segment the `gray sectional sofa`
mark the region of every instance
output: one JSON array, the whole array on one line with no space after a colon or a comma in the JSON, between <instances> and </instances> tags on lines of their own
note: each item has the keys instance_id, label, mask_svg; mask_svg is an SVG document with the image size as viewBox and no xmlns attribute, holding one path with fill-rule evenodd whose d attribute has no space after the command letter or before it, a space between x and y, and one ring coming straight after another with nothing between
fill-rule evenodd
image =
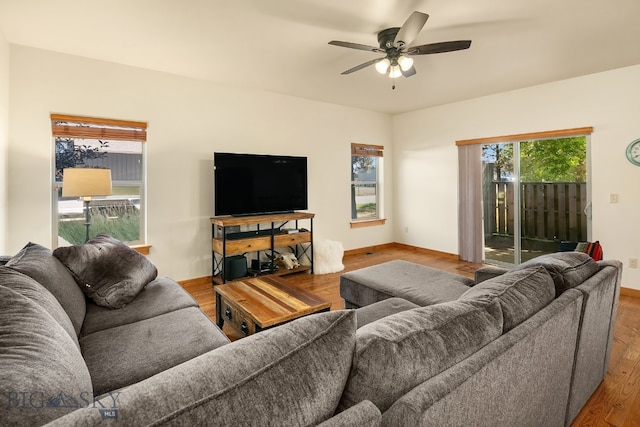
<instances>
[{"instance_id":1,"label":"gray sectional sofa","mask_svg":"<svg viewBox=\"0 0 640 427\"><path fill-rule=\"evenodd\" d=\"M177 283L165 278L157 279L148 265L138 259L125 278L126 285L115 289L95 278L90 280L78 264L98 264L96 258L83 255L81 263L32 243L0 266L0 394L1 425L247 425L320 426L431 425L564 425L570 422L605 374L622 265L616 261L595 262L582 259L553 259L508 272L491 270L490 278L445 301L422 305L392 295L367 307L314 314L231 343ZM102 268L90 269L100 277L112 274ZM104 241L93 246L108 248Z\"/></svg>"},{"instance_id":2,"label":"gray sectional sofa","mask_svg":"<svg viewBox=\"0 0 640 427\"><path fill-rule=\"evenodd\" d=\"M359 307L356 353L348 385L360 376L356 367L369 364L368 398L382 410L382 425L485 426L558 426L570 424L605 377L609 360L619 293L622 266L619 261L595 261L581 252L564 252L538 257L511 270L495 267L484 267L475 272L475 280L402 261L395 261L344 274L341 278L341 294L349 307ZM366 358L368 343L377 339L389 343L387 350L377 350L378 364ZM438 323L438 313L445 308L460 310L461 303L467 306L455 320ZM474 309L480 309L484 316L476 317ZM395 394L388 393L402 383ZM428 335L435 341L425 342Z\"/></svg>"},{"instance_id":3,"label":"gray sectional sofa","mask_svg":"<svg viewBox=\"0 0 640 427\"><path fill-rule=\"evenodd\" d=\"M104 395L116 396L112 392L140 381L229 342L227 338L200 309L196 301L175 282L166 278L155 278L155 267L134 299L117 311L97 304L85 296L70 271L46 247L30 243L14 256L6 259L0 270L0 363L1 368L0 387L4 401L0 403L0 425L41 425L77 408L92 403L95 396Z\"/></svg>"}]
</instances>

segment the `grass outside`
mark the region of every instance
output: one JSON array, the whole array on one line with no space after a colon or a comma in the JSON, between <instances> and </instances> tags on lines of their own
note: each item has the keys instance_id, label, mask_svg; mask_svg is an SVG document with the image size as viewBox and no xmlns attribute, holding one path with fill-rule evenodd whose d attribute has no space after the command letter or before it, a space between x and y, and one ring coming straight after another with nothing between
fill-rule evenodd
<instances>
[{"instance_id":1,"label":"grass outside","mask_svg":"<svg viewBox=\"0 0 640 427\"><path fill-rule=\"evenodd\" d=\"M369 219L377 217L377 212L376 203L364 203L362 204L356 204L357 219Z\"/></svg>"},{"instance_id":2,"label":"grass outside","mask_svg":"<svg viewBox=\"0 0 640 427\"><path fill-rule=\"evenodd\" d=\"M102 213L91 213L90 239L101 233L106 233L115 238L124 242L130 242L140 240L140 220L139 213L126 213L121 216L114 216ZM58 235L73 245L81 244L85 242L86 231L85 220L84 216L75 216L60 218L58 225Z\"/></svg>"}]
</instances>

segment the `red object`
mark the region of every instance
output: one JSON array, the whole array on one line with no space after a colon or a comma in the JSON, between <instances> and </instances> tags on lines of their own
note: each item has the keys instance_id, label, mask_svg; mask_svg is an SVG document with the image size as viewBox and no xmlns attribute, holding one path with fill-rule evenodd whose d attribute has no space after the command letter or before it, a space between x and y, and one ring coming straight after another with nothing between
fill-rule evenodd
<instances>
[{"instance_id":1,"label":"red object","mask_svg":"<svg viewBox=\"0 0 640 427\"><path fill-rule=\"evenodd\" d=\"M585 252L592 257L595 261L599 261L603 259L603 252L602 247L598 240L594 242L589 242L587 245L586 251Z\"/></svg>"}]
</instances>

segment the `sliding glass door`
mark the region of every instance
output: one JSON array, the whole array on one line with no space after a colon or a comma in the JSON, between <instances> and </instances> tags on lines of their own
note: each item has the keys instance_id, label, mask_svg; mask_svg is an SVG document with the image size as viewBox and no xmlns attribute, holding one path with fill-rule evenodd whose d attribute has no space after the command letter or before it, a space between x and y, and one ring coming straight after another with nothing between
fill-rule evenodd
<instances>
[{"instance_id":1,"label":"sliding glass door","mask_svg":"<svg viewBox=\"0 0 640 427\"><path fill-rule=\"evenodd\" d=\"M484 256L486 262L497 264L517 264L540 255L558 251L561 241L587 241L590 219L587 214L588 203L587 162L587 136L578 137L486 144L482 144Z\"/></svg>"},{"instance_id":2,"label":"sliding glass door","mask_svg":"<svg viewBox=\"0 0 640 427\"><path fill-rule=\"evenodd\" d=\"M514 143L482 144L483 196L484 257L485 262L490 262L498 264L517 264L519 259L519 250L515 245L520 241L516 237L518 228L516 223L518 219L515 208L519 205L519 194L515 191L518 163L514 161L514 151L519 147Z\"/></svg>"}]
</instances>

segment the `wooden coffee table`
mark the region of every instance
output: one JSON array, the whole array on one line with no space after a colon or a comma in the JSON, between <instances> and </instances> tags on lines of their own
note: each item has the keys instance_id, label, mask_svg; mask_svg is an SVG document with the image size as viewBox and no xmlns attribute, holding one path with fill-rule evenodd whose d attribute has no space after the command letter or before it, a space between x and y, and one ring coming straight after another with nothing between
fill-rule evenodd
<instances>
[{"instance_id":1,"label":"wooden coffee table","mask_svg":"<svg viewBox=\"0 0 640 427\"><path fill-rule=\"evenodd\" d=\"M238 332L244 335L249 335L267 328L275 326L309 314L330 310L331 302L325 301L288 283L282 278L275 276L261 276L214 286L216 298L216 322L221 329L225 322Z\"/></svg>"}]
</instances>

